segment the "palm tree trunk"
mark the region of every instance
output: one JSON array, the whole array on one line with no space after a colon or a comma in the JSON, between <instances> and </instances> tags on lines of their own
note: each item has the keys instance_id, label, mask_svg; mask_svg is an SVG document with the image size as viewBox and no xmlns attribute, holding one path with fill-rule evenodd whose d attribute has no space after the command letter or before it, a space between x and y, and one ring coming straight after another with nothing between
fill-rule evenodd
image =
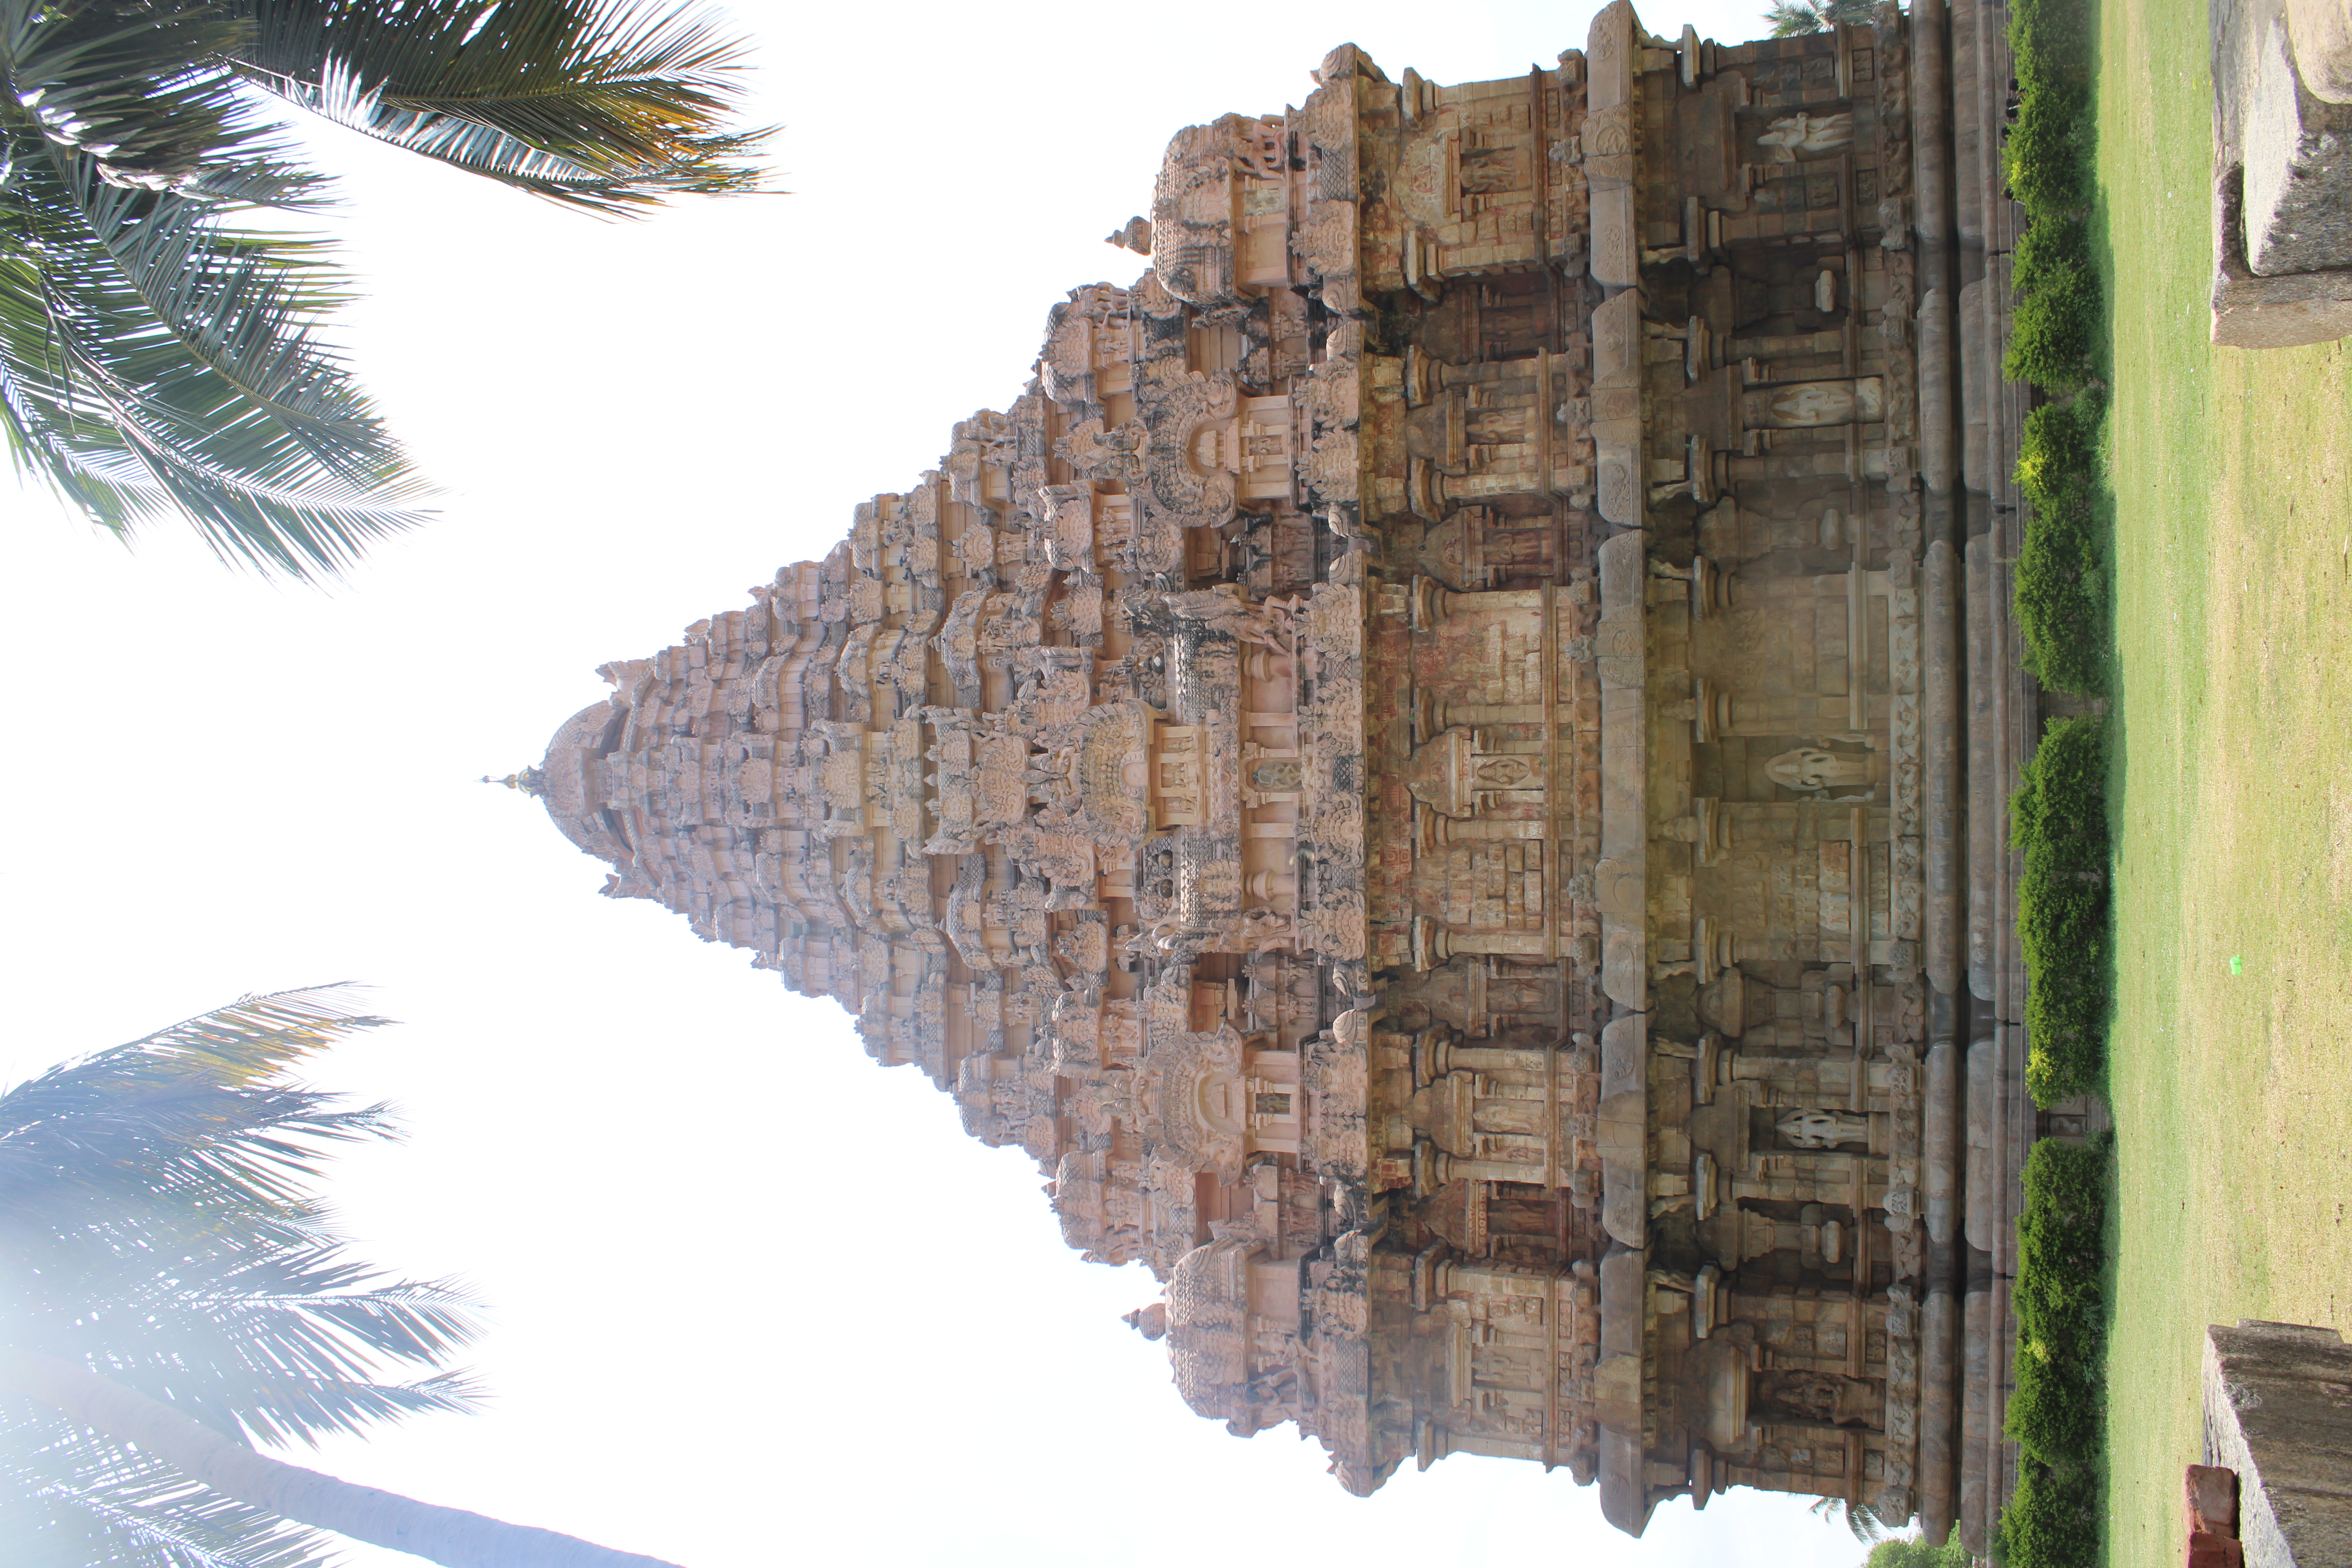
<instances>
[{"instance_id":1,"label":"palm tree trunk","mask_svg":"<svg viewBox=\"0 0 2352 1568\"><path fill-rule=\"evenodd\" d=\"M203 1485L284 1517L352 1539L423 1557L446 1568L677 1568L663 1560L619 1552L552 1531L518 1525L345 1481L261 1455L158 1402L58 1357L20 1351L0 1353L0 1386L52 1406L75 1420L166 1461Z\"/></svg>"}]
</instances>

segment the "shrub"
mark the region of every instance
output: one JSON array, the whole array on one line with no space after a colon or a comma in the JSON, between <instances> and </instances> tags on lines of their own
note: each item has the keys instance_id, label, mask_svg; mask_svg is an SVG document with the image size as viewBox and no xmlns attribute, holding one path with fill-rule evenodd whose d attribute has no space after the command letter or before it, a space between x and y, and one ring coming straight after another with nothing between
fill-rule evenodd
<instances>
[{"instance_id":1,"label":"shrub","mask_svg":"<svg viewBox=\"0 0 2352 1568\"><path fill-rule=\"evenodd\" d=\"M2070 1272L2095 1279L2105 1265L2105 1234L2109 1173L2106 1142L2075 1143L2046 1139L2034 1142L2021 1180L2026 1213L2021 1220L2021 1262L2029 1258L2038 1266L2063 1267Z\"/></svg>"},{"instance_id":2,"label":"shrub","mask_svg":"<svg viewBox=\"0 0 2352 1568\"><path fill-rule=\"evenodd\" d=\"M2047 283L2094 271L2087 226L2081 216L2068 212L2039 220L2019 238L2013 258L2014 279L2020 289L2039 289Z\"/></svg>"},{"instance_id":3,"label":"shrub","mask_svg":"<svg viewBox=\"0 0 2352 1568\"><path fill-rule=\"evenodd\" d=\"M2021 1458L2017 1491L2000 1516L1995 1552L2008 1568L2091 1568L2099 1559L2099 1500L2095 1473L2077 1467L2052 1467L2028 1456Z\"/></svg>"},{"instance_id":4,"label":"shrub","mask_svg":"<svg viewBox=\"0 0 2352 1568\"><path fill-rule=\"evenodd\" d=\"M2014 595L2026 665L2045 686L2088 695L2101 689L2107 634L2105 605L2095 537L2099 477L2096 440L2099 405L2089 394L2064 405L2043 405L2026 419L2019 471L2021 488L2033 510L2014 568Z\"/></svg>"},{"instance_id":5,"label":"shrub","mask_svg":"<svg viewBox=\"0 0 2352 1568\"><path fill-rule=\"evenodd\" d=\"M2007 1427L2026 1452L2049 1465L2088 1464L2095 1458L2099 1429L2099 1371L2104 1326L2101 1313L2108 1163L2105 1147L2042 1140L2033 1146L2023 1175L2024 1205L2020 1215L2018 1266L2012 1298L2018 1326L2015 1389L2008 1406Z\"/></svg>"},{"instance_id":6,"label":"shrub","mask_svg":"<svg viewBox=\"0 0 2352 1568\"><path fill-rule=\"evenodd\" d=\"M2019 1488L2000 1519L1996 1546L2009 1568L2075 1568L2095 1563L2098 1551L2097 1461L2102 1425L2103 1279L2105 1222L2111 1170L2107 1141L2078 1145L2046 1139L2033 1144L2023 1175L2017 1271L2012 1296L2018 1328L2014 1391L2008 1404L2006 1427L2021 1449Z\"/></svg>"},{"instance_id":7,"label":"shrub","mask_svg":"<svg viewBox=\"0 0 2352 1568\"><path fill-rule=\"evenodd\" d=\"M2097 380L2102 352L2105 298L2084 218L2093 195L2090 15L2083 0L2017 0L2011 10L2011 37L2020 104L2003 156L2011 193L2025 208L2029 224L2011 259L2015 303L2002 373L2057 398L2075 397L2073 412L2042 409L2029 420L2018 478L2032 505L2016 565L2016 602L2030 668L2051 687L2084 693L2098 689L2106 638L2105 585L2097 573L2093 534L2098 487L2095 405L2077 395Z\"/></svg>"},{"instance_id":8,"label":"shrub","mask_svg":"<svg viewBox=\"0 0 2352 1568\"><path fill-rule=\"evenodd\" d=\"M1958 1539L1957 1525L1943 1546L1934 1545L1924 1538L1896 1538L1881 1541L1873 1546L1863 1568L1969 1568L1971 1558Z\"/></svg>"},{"instance_id":9,"label":"shrub","mask_svg":"<svg viewBox=\"0 0 2352 1568\"><path fill-rule=\"evenodd\" d=\"M2046 405L2033 410L2026 419L2018 477L2025 495L2040 512L2062 514L2087 505L2096 490L2099 467L2097 432L2100 406L2095 398L2078 398L2069 403Z\"/></svg>"},{"instance_id":10,"label":"shrub","mask_svg":"<svg viewBox=\"0 0 2352 1568\"><path fill-rule=\"evenodd\" d=\"M2085 78L2093 47L2090 17L2082 0L2011 0L2011 39L2016 73L2021 82L2057 77Z\"/></svg>"},{"instance_id":11,"label":"shrub","mask_svg":"<svg viewBox=\"0 0 2352 1568\"><path fill-rule=\"evenodd\" d=\"M2077 212L2088 204L2091 116L2089 20L2081 0L2018 0L2012 5L2010 35L2020 103L2009 138L2005 166L2012 193L2035 220Z\"/></svg>"},{"instance_id":12,"label":"shrub","mask_svg":"<svg viewBox=\"0 0 2352 1568\"><path fill-rule=\"evenodd\" d=\"M2018 307L2006 369L2008 375L2063 395L2080 386L2089 374L2100 314L2100 292L2082 221L2093 196L2089 18L2082 0L2016 0L2011 11L2011 39L2020 106L2004 151L2004 171L2012 195L2024 207L2030 224L2013 259Z\"/></svg>"},{"instance_id":13,"label":"shrub","mask_svg":"<svg viewBox=\"0 0 2352 1568\"><path fill-rule=\"evenodd\" d=\"M2089 149L2085 143L2084 123L2088 118L2088 92L2053 90L2048 86L2030 84L2021 95L2019 115L2008 132L2004 168L2012 195L2026 206L2030 215L2058 215L2080 211L2090 201Z\"/></svg>"},{"instance_id":14,"label":"shrub","mask_svg":"<svg viewBox=\"0 0 2352 1568\"><path fill-rule=\"evenodd\" d=\"M2019 895L2020 942L2030 980L2025 1020L2030 1042L2026 1085L2038 1105L2046 1106L2095 1088L2103 1056L2108 913L2108 849L2104 795L2104 729L2095 715L2054 721L2023 773L2024 782L2011 802L2013 843L2025 852Z\"/></svg>"},{"instance_id":15,"label":"shrub","mask_svg":"<svg viewBox=\"0 0 2352 1568\"><path fill-rule=\"evenodd\" d=\"M2070 216L2036 220L2019 244L2013 265L2016 300L2011 334L2004 360L2004 375L2029 382L2055 395L2072 395L2095 378L2102 318L2102 293L2082 220Z\"/></svg>"},{"instance_id":16,"label":"shrub","mask_svg":"<svg viewBox=\"0 0 2352 1568\"><path fill-rule=\"evenodd\" d=\"M2052 721L2040 745L2022 771L2023 784L2012 800L2013 842L2027 852L2029 870L2038 860L2056 877L2105 872L2108 850L2105 797L2105 756L2104 725L2096 714Z\"/></svg>"},{"instance_id":17,"label":"shrub","mask_svg":"<svg viewBox=\"0 0 2352 1568\"><path fill-rule=\"evenodd\" d=\"M2014 1386L2008 1402L2006 1429L2025 1452L2047 1463L2082 1464L2095 1458L2099 1433L2095 1391L2084 1367L2056 1359L2047 1345L2029 1340L2021 1333L2015 1360Z\"/></svg>"}]
</instances>

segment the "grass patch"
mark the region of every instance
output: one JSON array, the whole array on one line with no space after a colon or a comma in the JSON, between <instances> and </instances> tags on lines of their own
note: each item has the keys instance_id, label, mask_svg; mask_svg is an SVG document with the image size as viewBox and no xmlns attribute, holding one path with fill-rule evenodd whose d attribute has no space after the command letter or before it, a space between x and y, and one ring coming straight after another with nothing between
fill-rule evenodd
<instances>
[{"instance_id":1,"label":"grass patch","mask_svg":"<svg viewBox=\"0 0 2352 1568\"><path fill-rule=\"evenodd\" d=\"M2185 1560L2179 1476L2201 1447L2200 1357L2205 1326L2252 1318L2352 1329L2352 1121L2344 1095L2352 1059L2352 343L2252 353L2210 343L2211 112L2208 9L2201 0L2101 0L2095 80L2099 205L2091 238L2111 304L2105 471L2116 500L2108 567L2116 626L2108 729L2116 981L2105 1083L2116 1126L2104 1470L2106 1561L2117 1567Z\"/></svg>"}]
</instances>

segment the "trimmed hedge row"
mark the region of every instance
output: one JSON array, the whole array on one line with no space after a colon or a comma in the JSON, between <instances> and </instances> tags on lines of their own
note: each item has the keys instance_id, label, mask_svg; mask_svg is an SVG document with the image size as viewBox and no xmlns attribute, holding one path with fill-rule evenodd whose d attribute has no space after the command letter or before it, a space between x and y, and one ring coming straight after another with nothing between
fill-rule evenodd
<instances>
[{"instance_id":1,"label":"trimmed hedge row","mask_svg":"<svg viewBox=\"0 0 2352 1568\"><path fill-rule=\"evenodd\" d=\"M2095 715L2053 721L2023 773L2025 781L2011 801L2012 843L2025 854L2019 892L2020 945L2030 980L2025 1018L2031 1045L2026 1077L2028 1090L2041 1107L2097 1089L2103 1067L2109 931L2109 848L2105 813L2104 724Z\"/></svg>"},{"instance_id":2,"label":"trimmed hedge row","mask_svg":"<svg viewBox=\"0 0 2352 1568\"><path fill-rule=\"evenodd\" d=\"M2011 378L2030 381L2056 395L2070 395L2094 377L2102 299L2084 230L2094 188L2091 163L2094 126L2090 78L2092 41L2083 0L2014 0L2010 34L2020 106L2007 139L2005 170L2011 194L2025 208L2031 225L2014 257L2017 309L2007 368Z\"/></svg>"},{"instance_id":3,"label":"trimmed hedge row","mask_svg":"<svg viewBox=\"0 0 2352 1568\"><path fill-rule=\"evenodd\" d=\"M2007 139L2011 193L2035 216L2083 213L2091 201L2092 99L2091 66L2095 43L2090 16L2082 0L2011 0L2009 37L2020 103Z\"/></svg>"},{"instance_id":4,"label":"trimmed hedge row","mask_svg":"<svg viewBox=\"0 0 2352 1568\"><path fill-rule=\"evenodd\" d=\"M2020 100L2004 154L2009 187L2030 220L2012 258L2015 309L2004 374L2030 383L2048 399L2026 419L2018 478L2031 511L2014 569L2015 602L2028 667L2046 687L2092 696L2104 688L2110 637L2108 584L2100 567L2097 521L2105 499L2099 456L2105 300L2087 227L2094 195L2093 7L2084 0L2012 0L2010 35ZM2101 1297L2109 1172L2108 1149L2042 1140L2033 1144L2024 1173L2014 1300L2019 1338L2006 1431L2021 1445L2020 1483L2001 1513L1992 1548L2008 1568L2093 1568L2101 1556L2104 1321ZM2105 800L2105 731L2100 720L2088 716L2052 723L2012 799L2012 842L2025 853L2019 895L2020 942L2028 973L2028 1089L2042 1107L2097 1089L2103 1071L2110 931L2110 853Z\"/></svg>"},{"instance_id":5,"label":"trimmed hedge row","mask_svg":"<svg viewBox=\"0 0 2352 1568\"><path fill-rule=\"evenodd\" d=\"M2034 1143L2025 1170L2013 1300L2018 1327L2015 1387L2008 1404L2007 1432L2021 1447L2019 1487L2000 1519L1995 1550L2009 1568L2089 1568L2099 1556L2099 1458L2102 1436L2105 1232L2110 1176L2106 1140L2088 1145L2042 1140Z\"/></svg>"},{"instance_id":6,"label":"trimmed hedge row","mask_svg":"<svg viewBox=\"0 0 2352 1568\"><path fill-rule=\"evenodd\" d=\"M2100 493L2097 384L2104 316L2103 292L2089 243L2087 221L2094 188L2091 157L2094 133L2089 17L2084 0L2014 0L2010 33L2021 101L2004 152L2008 184L2030 220L2012 258L2015 308L2003 372L2063 402L2036 409L2027 421L2018 478L2034 510L2013 573L2027 665L2046 686L2088 695L2101 689L2108 632L2105 584L2097 570L2095 525Z\"/></svg>"},{"instance_id":7,"label":"trimmed hedge row","mask_svg":"<svg viewBox=\"0 0 2352 1568\"><path fill-rule=\"evenodd\" d=\"M2027 1456L2021 1458L2018 1488L2000 1517L1993 1549L1999 1560L2011 1568L2088 1568L2098 1562L2100 1544L2098 1481L2095 1471L2081 1468L2055 1468Z\"/></svg>"},{"instance_id":8,"label":"trimmed hedge row","mask_svg":"<svg viewBox=\"0 0 2352 1568\"><path fill-rule=\"evenodd\" d=\"M1972 1558L1959 1540L1957 1525L1943 1546L1933 1545L1923 1537L1884 1539L1873 1546L1863 1568L1970 1568Z\"/></svg>"}]
</instances>

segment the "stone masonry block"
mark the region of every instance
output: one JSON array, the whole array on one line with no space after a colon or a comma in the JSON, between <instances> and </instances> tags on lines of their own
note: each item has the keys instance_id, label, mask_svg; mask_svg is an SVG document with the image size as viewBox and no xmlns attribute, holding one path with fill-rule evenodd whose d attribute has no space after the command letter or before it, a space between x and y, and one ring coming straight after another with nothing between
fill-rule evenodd
<instances>
[{"instance_id":1,"label":"stone masonry block","mask_svg":"<svg viewBox=\"0 0 2352 1568\"><path fill-rule=\"evenodd\" d=\"M2250 1568L2310 1568L2352 1563L2352 1490L2344 1481L2352 1471L2352 1347L2329 1329L2242 1321L2234 1329L2214 1325L2208 1331L2203 1370L2205 1460L2236 1471L2241 1480L2239 1532Z\"/></svg>"},{"instance_id":2,"label":"stone masonry block","mask_svg":"<svg viewBox=\"0 0 2352 1568\"><path fill-rule=\"evenodd\" d=\"M2332 104L2308 90L2300 78L2285 24L2276 22L2263 43L2251 100L2244 106L2245 223L2249 265L2257 275L2275 276L2352 266L2352 104Z\"/></svg>"},{"instance_id":3,"label":"stone masonry block","mask_svg":"<svg viewBox=\"0 0 2352 1568\"><path fill-rule=\"evenodd\" d=\"M2286 8L2294 56L2307 90L2331 103L2352 103L2352 0L2288 0Z\"/></svg>"}]
</instances>

